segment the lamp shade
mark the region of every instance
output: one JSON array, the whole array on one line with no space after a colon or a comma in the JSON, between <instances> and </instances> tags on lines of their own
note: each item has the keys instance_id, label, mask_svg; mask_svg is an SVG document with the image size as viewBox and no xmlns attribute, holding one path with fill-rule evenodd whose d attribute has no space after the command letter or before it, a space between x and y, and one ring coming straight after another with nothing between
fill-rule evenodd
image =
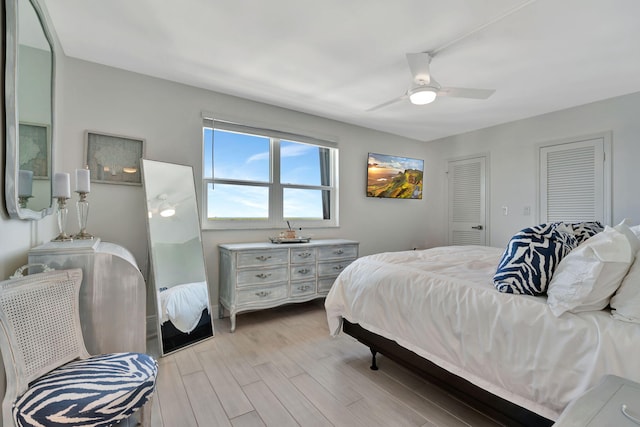
<instances>
[{"instance_id":1,"label":"lamp shade","mask_svg":"<svg viewBox=\"0 0 640 427\"><path fill-rule=\"evenodd\" d=\"M409 91L409 98L411 103L417 105L423 105L428 104L434 101L436 97L436 91L434 88L427 86L419 86Z\"/></svg>"}]
</instances>

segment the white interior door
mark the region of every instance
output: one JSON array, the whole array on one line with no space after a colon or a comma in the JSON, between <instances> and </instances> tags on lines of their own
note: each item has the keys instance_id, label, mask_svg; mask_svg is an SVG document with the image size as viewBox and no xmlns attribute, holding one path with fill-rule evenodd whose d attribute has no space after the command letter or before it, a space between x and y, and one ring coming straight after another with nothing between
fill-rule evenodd
<instances>
[{"instance_id":1,"label":"white interior door","mask_svg":"<svg viewBox=\"0 0 640 427\"><path fill-rule=\"evenodd\" d=\"M486 157L481 156L462 160L448 161L448 241L450 245L486 245Z\"/></svg>"}]
</instances>

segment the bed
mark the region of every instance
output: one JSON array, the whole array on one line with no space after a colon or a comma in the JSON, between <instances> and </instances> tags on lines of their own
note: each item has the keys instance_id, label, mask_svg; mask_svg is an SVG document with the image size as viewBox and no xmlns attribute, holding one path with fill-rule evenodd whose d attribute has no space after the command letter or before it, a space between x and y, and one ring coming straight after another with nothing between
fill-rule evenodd
<instances>
[{"instance_id":1,"label":"bed","mask_svg":"<svg viewBox=\"0 0 640 427\"><path fill-rule=\"evenodd\" d=\"M580 311L579 307L559 314L551 309L546 292L537 296L498 292L493 279L506 249L480 246L451 246L415 251L375 254L358 259L340 274L327 296L325 304L330 333L336 335L343 330L371 348L374 368L376 351L384 354L426 375L433 381L508 425L551 425L567 404L598 383L603 375L612 374L640 382L640 364L637 360L640 343L640 324L613 317L608 300L606 308ZM582 263L586 253L593 255L587 243L577 245L573 251ZM640 263L627 262L624 277L631 275L630 266L638 264L634 283L640 282ZM625 251L627 258L630 251L640 248L640 241Z\"/></svg>"}]
</instances>

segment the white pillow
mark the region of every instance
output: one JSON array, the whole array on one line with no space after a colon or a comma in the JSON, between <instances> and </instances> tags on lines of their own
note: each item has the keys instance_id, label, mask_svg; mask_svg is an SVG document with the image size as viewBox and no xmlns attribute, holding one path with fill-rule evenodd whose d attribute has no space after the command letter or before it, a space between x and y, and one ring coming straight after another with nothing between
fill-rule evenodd
<instances>
[{"instance_id":1,"label":"white pillow","mask_svg":"<svg viewBox=\"0 0 640 427\"><path fill-rule=\"evenodd\" d=\"M634 262L622 282L616 293L611 299L610 303L612 310L612 317L616 319L636 323L640 323L640 251L636 253L636 258Z\"/></svg>"},{"instance_id":2,"label":"white pillow","mask_svg":"<svg viewBox=\"0 0 640 427\"><path fill-rule=\"evenodd\" d=\"M640 240L640 225L635 225L637 226L630 227L630 229Z\"/></svg>"},{"instance_id":3,"label":"white pillow","mask_svg":"<svg viewBox=\"0 0 640 427\"><path fill-rule=\"evenodd\" d=\"M624 229L626 225L620 224L614 228L606 226L604 231L591 237L563 258L554 273L548 288L548 305L555 316L561 316L565 311L576 312L600 310L607 306L611 297L620 285L634 259L635 253Z\"/></svg>"}]
</instances>

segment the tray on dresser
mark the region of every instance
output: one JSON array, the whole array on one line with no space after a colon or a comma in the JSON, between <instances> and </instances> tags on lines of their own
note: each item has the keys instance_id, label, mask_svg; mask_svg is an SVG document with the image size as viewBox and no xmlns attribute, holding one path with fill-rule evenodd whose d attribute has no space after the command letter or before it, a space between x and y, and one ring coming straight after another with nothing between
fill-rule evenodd
<instances>
[{"instance_id":1,"label":"tray on dresser","mask_svg":"<svg viewBox=\"0 0 640 427\"><path fill-rule=\"evenodd\" d=\"M279 244L288 243L307 243L312 239L309 237L298 237L294 238L278 237L269 237L269 240L273 243Z\"/></svg>"}]
</instances>

